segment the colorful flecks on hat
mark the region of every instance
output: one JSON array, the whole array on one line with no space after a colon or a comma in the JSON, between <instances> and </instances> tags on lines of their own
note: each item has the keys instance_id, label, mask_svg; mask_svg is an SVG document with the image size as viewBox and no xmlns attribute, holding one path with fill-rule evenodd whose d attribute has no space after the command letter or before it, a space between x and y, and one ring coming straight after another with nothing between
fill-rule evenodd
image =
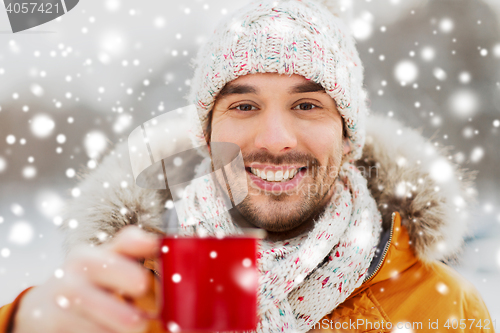
<instances>
[{"instance_id":1,"label":"colorful flecks on hat","mask_svg":"<svg viewBox=\"0 0 500 333\"><path fill-rule=\"evenodd\" d=\"M289 0L273 1L265 0L252 2L236 12L218 26L209 41L200 49L195 62L195 74L191 84L190 101L196 105L204 130L206 130L210 112L220 91L229 82L241 76L252 73L275 72L288 75L297 74L322 85L326 91L336 102L340 113L344 120L351 147L351 151L347 157L348 161L360 158L365 139L364 120L366 115L365 92L363 88L363 68L356 48L354 39L345 23L328 9L337 8L332 3L327 6L313 0ZM196 133L197 146L207 143L204 133Z\"/></svg>"}]
</instances>

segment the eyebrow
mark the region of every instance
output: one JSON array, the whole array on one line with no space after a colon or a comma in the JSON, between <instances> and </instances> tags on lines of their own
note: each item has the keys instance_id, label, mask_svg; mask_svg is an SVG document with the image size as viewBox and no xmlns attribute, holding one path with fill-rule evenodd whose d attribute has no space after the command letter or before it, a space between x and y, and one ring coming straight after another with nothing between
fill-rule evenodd
<instances>
[{"instance_id":1,"label":"eyebrow","mask_svg":"<svg viewBox=\"0 0 500 333\"><path fill-rule=\"evenodd\" d=\"M313 81L309 81L295 85L289 91L290 94L297 93L319 92L327 93L326 92L322 85Z\"/></svg>"},{"instance_id":2,"label":"eyebrow","mask_svg":"<svg viewBox=\"0 0 500 333\"><path fill-rule=\"evenodd\" d=\"M257 94L257 90L254 86L241 84L227 83L224 87L219 93L218 97L222 97L234 94L243 94L250 93Z\"/></svg>"},{"instance_id":3,"label":"eyebrow","mask_svg":"<svg viewBox=\"0 0 500 333\"><path fill-rule=\"evenodd\" d=\"M258 94L258 90L255 86L243 84L236 84L230 82L224 86L224 87L219 93L218 97L220 98L231 95L236 94L245 94L249 93L254 94ZM317 92L321 92L326 93L325 89L318 83L311 81L306 82L297 84L288 90L289 94L300 93Z\"/></svg>"}]
</instances>

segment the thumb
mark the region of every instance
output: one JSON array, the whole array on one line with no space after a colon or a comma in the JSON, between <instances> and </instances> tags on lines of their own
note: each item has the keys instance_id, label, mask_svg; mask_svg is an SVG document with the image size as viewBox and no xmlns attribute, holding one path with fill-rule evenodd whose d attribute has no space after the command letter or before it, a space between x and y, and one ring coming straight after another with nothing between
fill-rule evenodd
<instances>
[{"instance_id":1,"label":"thumb","mask_svg":"<svg viewBox=\"0 0 500 333\"><path fill-rule=\"evenodd\" d=\"M146 232L136 226L127 226L117 233L113 240L109 244L105 245L113 252L137 259L144 258L152 258L157 256L159 252L159 240L157 236Z\"/></svg>"}]
</instances>

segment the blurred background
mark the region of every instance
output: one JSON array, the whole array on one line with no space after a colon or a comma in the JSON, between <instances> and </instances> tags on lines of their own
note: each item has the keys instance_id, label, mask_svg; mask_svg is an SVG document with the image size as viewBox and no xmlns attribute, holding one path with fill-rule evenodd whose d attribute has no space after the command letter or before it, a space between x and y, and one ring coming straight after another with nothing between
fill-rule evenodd
<instances>
[{"instance_id":1,"label":"blurred background","mask_svg":"<svg viewBox=\"0 0 500 333\"><path fill-rule=\"evenodd\" d=\"M0 6L0 306L11 301L26 287L43 283L61 264L64 256L61 249L62 235L58 229L62 221L58 214L66 199L78 196L78 174L97 168L104 152L126 138L132 129L158 114L189 104L185 99L193 71L190 60L221 19L245 3L226 0L143 1L121 0L81 1L73 10L56 20L24 32L12 34L4 7ZM478 288L490 310L493 319L500 320L500 220L499 180L500 148L500 2L496 0L341 0L349 24L358 42L358 49L365 67L365 82L371 110L396 118L421 131L438 145L451 146L452 159L463 167L478 171L477 186L479 196L472 215L473 235L468 240L462 263L455 268Z\"/></svg>"}]
</instances>

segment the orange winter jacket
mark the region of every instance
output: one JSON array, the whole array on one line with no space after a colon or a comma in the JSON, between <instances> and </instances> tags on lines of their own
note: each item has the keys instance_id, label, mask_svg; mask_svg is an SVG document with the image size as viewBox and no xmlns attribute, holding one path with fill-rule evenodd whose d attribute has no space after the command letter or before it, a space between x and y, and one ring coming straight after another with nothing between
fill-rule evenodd
<instances>
[{"instance_id":1,"label":"orange winter jacket","mask_svg":"<svg viewBox=\"0 0 500 333\"><path fill-rule=\"evenodd\" d=\"M476 289L449 266L437 261L426 263L419 260L410 246L410 239L407 229L401 225L401 216L394 212L389 238L376 268L360 287L355 290L350 296L331 313L319 321L309 332L472 332L495 332L497 323L492 320L484 303ZM0 333L8 333L12 324L16 309L26 290L11 304L0 308ZM157 312L154 285L143 298L135 300L137 306L149 312ZM156 333L163 332L159 321L151 320L147 333ZM152 271L151 279L156 279L157 263L153 260L146 260L144 265Z\"/></svg>"}]
</instances>

